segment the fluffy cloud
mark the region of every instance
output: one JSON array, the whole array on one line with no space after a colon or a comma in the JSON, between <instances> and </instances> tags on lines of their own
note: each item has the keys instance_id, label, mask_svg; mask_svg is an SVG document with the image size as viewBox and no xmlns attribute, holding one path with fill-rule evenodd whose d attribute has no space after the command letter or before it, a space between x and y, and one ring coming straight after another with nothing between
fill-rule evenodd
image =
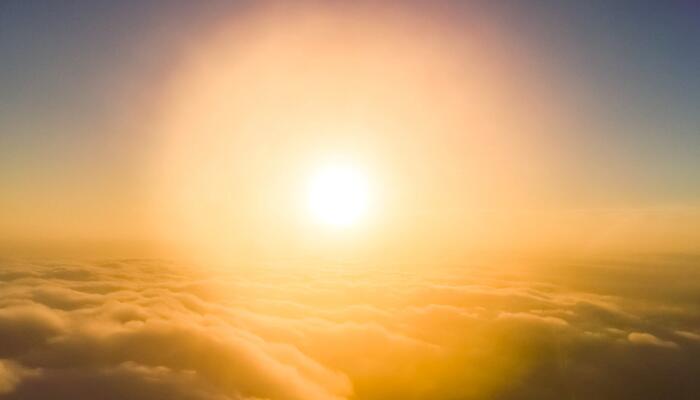
<instances>
[{"instance_id":1,"label":"fluffy cloud","mask_svg":"<svg viewBox=\"0 0 700 400\"><path fill-rule=\"evenodd\" d=\"M5 261L0 276L0 399L73 399L97 395L105 399L154 399L241 400L245 399L316 400L367 399L558 399L567 397L636 399L670 397L690 400L700 389L700 384L692 377L700 371L700 311L696 295L700 280L672 284L679 268L696 278L700 274L671 262L654 273L634 263L568 268L557 273L526 267L506 272L498 270L393 271L325 270L198 271L171 263L142 260L125 260L108 262L73 263ZM629 277L612 286L607 278L610 274Z\"/></svg>"}]
</instances>

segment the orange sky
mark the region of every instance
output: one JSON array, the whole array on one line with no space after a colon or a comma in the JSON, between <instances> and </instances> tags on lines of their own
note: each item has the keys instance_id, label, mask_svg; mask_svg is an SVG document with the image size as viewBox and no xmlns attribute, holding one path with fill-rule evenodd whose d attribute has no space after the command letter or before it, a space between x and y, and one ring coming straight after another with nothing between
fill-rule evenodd
<instances>
[{"instance_id":1,"label":"orange sky","mask_svg":"<svg viewBox=\"0 0 700 400\"><path fill-rule=\"evenodd\" d=\"M196 32L179 38L164 73L158 75L134 68L123 76L146 75L140 80L101 83L115 99L105 116L90 115L91 122L52 126L57 130L83 132L75 138L67 134L58 139L25 139L39 161L33 168L24 167L21 158L4 171L2 237L10 239L168 242L190 255L276 260L303 256L389 260L441 258L454 263L472 251L576 252L639 251L695 251L700 240L692 228L700 218L694 196L659 195L647 171L624 163L621 147L610 171L592 154L588 134L606 123L582 105L581 82L567 79L548 58L544 44L519 38L518 26L511 26L487 12L457 24L437 12L425 19L424 11L408 7L332 6L309 5L292 8L279 5L255 7L231 17L220 17ZM340 233L314 225L301 205L308 179L321 164L338 157L367 172L373 201L363 222ZM56 141L71 156L52 158L52 140ZM115 132L114 137L90 138L89 131ZM153 38L144 48L158 44Z\"/></svg>"}]
</instances>

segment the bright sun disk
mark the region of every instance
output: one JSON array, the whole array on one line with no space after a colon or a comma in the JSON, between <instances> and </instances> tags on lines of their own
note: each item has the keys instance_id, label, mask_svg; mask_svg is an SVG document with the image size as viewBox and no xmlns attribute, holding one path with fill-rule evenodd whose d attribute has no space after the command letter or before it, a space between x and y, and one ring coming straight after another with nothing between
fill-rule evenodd
<instances>
[{"instance_id":1,"label":"bright sun disk","mask_svg":"<svg viewBox=\"0 0 700 400\"><path fill-rule=\"evenodd\" d=\"M360 217L366 213L369 199L368 183L365 175L357 169L347 165L334 165L321 168L311 177L308 193L308 207L315 220L324 224L339 227L346 227L356 223Z\"/></svg>"}]
</instances>

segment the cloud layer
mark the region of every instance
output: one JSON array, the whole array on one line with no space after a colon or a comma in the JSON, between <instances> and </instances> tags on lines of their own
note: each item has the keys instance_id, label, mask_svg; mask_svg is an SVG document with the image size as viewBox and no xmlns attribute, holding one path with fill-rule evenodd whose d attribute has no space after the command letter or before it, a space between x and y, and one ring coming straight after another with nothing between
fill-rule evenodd
<instances>
[{"instance_id":1,"label":"cloud layer","mask_svg":"<svg viewBox=\"0 0 700 400\"><path fill-rule=\"evenodd\" d=\"M145 399L270 400L413 399L618 399L693 398L700 390L700 311L700 276L695 259L668 260L580 265L561 263L553 267L471 268L420 270L406 268L382 271L352 268L319 270L199 271L172 263L143 260L78 263L4 261L0 276L0 399L73 399L98 397L102 399Z\"/></svg>"}]
</instances>

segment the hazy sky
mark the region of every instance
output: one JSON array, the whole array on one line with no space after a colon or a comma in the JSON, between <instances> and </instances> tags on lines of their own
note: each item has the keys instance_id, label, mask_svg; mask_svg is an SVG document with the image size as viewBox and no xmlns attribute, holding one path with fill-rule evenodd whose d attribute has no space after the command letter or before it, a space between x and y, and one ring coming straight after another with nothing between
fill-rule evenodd
<instances>
[{"instance_id":1,"label":"hazy sky","mask_svg":"<svg viewBox=\"0 0 700 400\"><path fill-rule=\"evenodd\" d=\"M522 208L653 210L651 219L696 215L700 197L698 174L700 170L700 24L700 8L693 2L548 2L404 2L390 6L344 5L340 2L315 2L277 7L259 3L125 1L45 2L4 1L0 7L0 176L2 235L8 237L145 238L152 215L152 163L163 154L163 113L167 114L179 81L200 86L187 64L198 57L236 69L236 48L212 52L219 31L233 30L232 39L246 36L236 26L254 26L256 18L267 22L255 38L242 40L241 48L267 35L283 49L305 22L294 22L302 10L332 21L342 15L343 22L321 31L354 39L345 55L342 48L333 57L351 57L375 45L402 54L426 52L426 64L403 56L391 67L399 79L436 79L451 67L464 72L445 78L457 105L435 105L446 91L416 94L440 112L425 112L425 122L442 118L469 131L471 114L487 113L459 108L466 101L488 109L491 92L506 99L493 100L498 113L492 119L512 124L502 140L514 148L500 160L486 152L484 158L513 172L532 167L532 176L502 175L508 187L527 186ZM425 182L416 177L415 187L433 182L422 189L450 199L438 206L437 198L425 199L436 208L461 207L463 194L445 194L464 183L480 179L478 174L459 175L461 170L484 168L480 176L491 179L493 165L444 160L474 160L477 146L489 147L491 142L461 141L447 133L434 131L386 140L378 158L390 159L403 151L396 143L425 149L433 155L405 152L406 164L426 163ZM356 97L362 99L382 65L388 65L383 52L369 68L373 78L360 82ZM341 61L329 68L352 83L354 72ZM282 57L274 74L286 74L295 60ZM254 73L248 92L259 91L265 80ZM264 142L246 142L246 150L262 147ZM530 124L518 134L519 117ZM365 24L372 26L359 35L352 32ZM399 162L394 167L416 174ZM392 136L374 128L374 136ZM491 190L475 186L487 198ZM277 16L267 21L267 7ZM379 105L395 104L388 96ZM268 117L284 120L272 111ZM297 133L285 133L293 142Z\"/></svg>"}]
</instances>

